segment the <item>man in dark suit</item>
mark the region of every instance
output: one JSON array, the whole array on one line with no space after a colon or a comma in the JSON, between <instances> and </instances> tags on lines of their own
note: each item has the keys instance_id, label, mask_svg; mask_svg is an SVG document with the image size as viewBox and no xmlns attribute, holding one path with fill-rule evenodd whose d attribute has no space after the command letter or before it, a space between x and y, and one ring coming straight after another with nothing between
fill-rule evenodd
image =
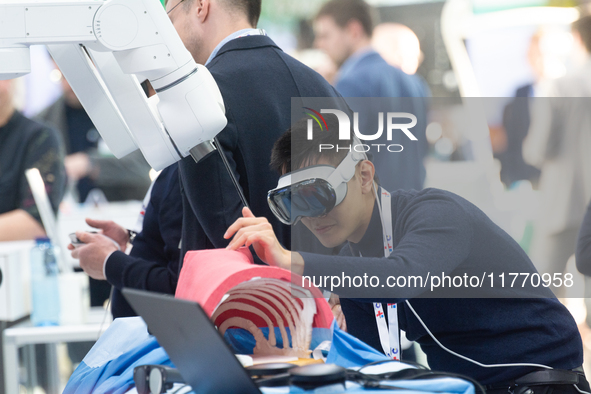
<instances>
[{"instance_id":1,"label":"man in dark suit","mask_svg":"<svg viewBox=\"0 0 591 394\"><path fill-rule=\"evenodd\" d=\"M272 214L266 202L267 192L277 186L278 175L269 169L270 155L274 142L291 124L292 97L339 97L338 93L318 74L286 54L261 30L255 29L261 10L261 0L169 0L166 5L169 15L182 40L197 62L207 66L218 84L225 103L228 125L218 136L220 144L254 214L268 218L283 245L291 245L289 228L281 224ZM190 158L184 159L179 165L183 203L182 257L189 250L225 247L228 242L223 236L228 226L241 216L242 203L218 153L207 157L197 164Z\"/></svg>"}]
</instances>

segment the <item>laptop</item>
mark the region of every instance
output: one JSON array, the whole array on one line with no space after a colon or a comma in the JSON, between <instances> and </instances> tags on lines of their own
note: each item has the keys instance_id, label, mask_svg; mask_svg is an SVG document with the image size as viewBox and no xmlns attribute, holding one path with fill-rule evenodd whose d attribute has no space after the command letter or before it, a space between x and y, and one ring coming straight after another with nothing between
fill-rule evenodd
<instances>
[{"instance_id":1,"label":"laptop","mask_svg":"<svg viewBox=\"0 0 591 394\"><path fill-rule=\"evenodd\" d=\"M187 384L191 386L195 394L234 394L238 393L249 394L262 394L228 346L199 304L189 301L174 298L173 296L125 288L122 291L127 300L137 313L143 318L152 334L156 336L159 343L165 350Z\"/></svg>"}]
</instances>

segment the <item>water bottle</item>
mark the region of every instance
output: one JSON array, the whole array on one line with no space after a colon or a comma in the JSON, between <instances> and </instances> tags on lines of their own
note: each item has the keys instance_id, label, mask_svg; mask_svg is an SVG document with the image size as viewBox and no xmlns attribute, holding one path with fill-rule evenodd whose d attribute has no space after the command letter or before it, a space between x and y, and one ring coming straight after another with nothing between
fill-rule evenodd
<instances>
[{"instance_id":1,"label":"water bottle","mask_svg":"<svg viewBox=\"0 0 591 394\"><path fill-rule=\"evenodd\" d=\"M31 250L31 290L32 308L31 321L36 326L59 325L60 306L58 280L59 271L53 248L48 238L37 238L35 247Z\"/></svg>"}]
</instances>

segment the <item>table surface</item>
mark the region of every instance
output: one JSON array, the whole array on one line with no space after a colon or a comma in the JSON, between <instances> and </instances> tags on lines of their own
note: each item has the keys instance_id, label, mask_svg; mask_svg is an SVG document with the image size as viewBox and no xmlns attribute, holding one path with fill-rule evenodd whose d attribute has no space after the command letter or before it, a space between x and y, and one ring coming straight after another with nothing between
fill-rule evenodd
<instances>
[{"instance_id":1,"label":"table surface","mask_svg":"<svg viewBox=\"0 0 591 394\"><path fill-rule=\"evenodd\" d=\"M32 326L31 320L26 320L11 327L3 331L3 348L5 389L5 393L14 393L18 392L18 386L19 382L18 369L19 362L18 357L18 347L31 344L47 344L67 342L73 342L96 341L105 330L110 326L111 320L110 312L100 307L90 309L87 323L78 325L56 326L48 326L38 327Z\"/></svg>"},{"instance_id":2,"label":"table surface","mask_svg":"<svg viewBox=\"0 0 591 394\"><path fill-rule=\"evenodd\" d=\"M100 336L109 326L112 320L110 312L101 307L94 307L89 310L87 323L78 325L48 326L37 327L32 325L31 321L28 319L4 330L4 337L13 339L17 345L30 344L67 342L69 339L68 335L82 338L72 340L74 341L97 340Z\"/></svg>"}]
</instances>

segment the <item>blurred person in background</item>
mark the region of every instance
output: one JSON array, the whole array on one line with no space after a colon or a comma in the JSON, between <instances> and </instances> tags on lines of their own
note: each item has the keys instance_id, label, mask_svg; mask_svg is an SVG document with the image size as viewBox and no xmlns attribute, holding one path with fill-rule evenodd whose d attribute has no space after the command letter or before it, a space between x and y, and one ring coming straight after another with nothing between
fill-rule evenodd
<instances>
[{"instance_id":1,"label":"blurred person in background","mask_svg":"<svg viewBox=\"0 0 591 394\"><path fill-rule=\"evenodd\" d=\"M150 167L146 162L139 150L121 159L114 157L109 150L66 79L62 76L61 81L63 92L62 96L54 103L37 115L37 119L51 126L60 132L66 148L65 168L70 182L75 182L79 202L84 202L92 189L98 188L103 191L108 201L142 200L151 182L149 176Z\"/></svg>"},{"instance_id":2,"label":"blurred person in background","mask_svg":"<svg viewBox=\"0 0 591 394\"><path fill-rule=\"evenodd\" d=\"M318 73L323 77L331 84L333 84L338 70L332 59L324 52L318 49L314 48L314 40L315 40L313 28L311 22L306 19L300 19L298 24L297 45L297 50L292 55L298 60Z\"/></svg>"},{"instance_id":3,"label":"blurred person in background","mask_svg":"<svg viewBox=\"0 0 591 394\"><path fill-rule=\"evenodd\" d=\"M23 240L46 236L41 220L40 215L34 200L25 175L26 169L37 168L41 174L52 208L56 214L65 191L66 177L63 162L63 154L57 133L48 127L27 118L16 110L13 99L17 81L11 80L0 80L0 241Z\"/></svg>"},{"instance_id":4,"label":"blurred person in background","mask_svg":"<svg viewBox=\"0 0 591 394\"><path fill-rule=\"evenodd\" d=\"M577 243L576 258L577 267L580 272L588 276L591 276L591 201L590 201L580 229Z\"/></svg>"},{"instance_id":5,"label":"blurred person in background","mask_svg":"<svg viewBox=\"0 0 591 394\"><path fill-rule=\"evenodd\" d=\"M423 59L423 53L421 52L419 39L413 31L407 26L397 23L383 23L376 26L374 30L371 43L373 47L387 63L402 70L407 74L415 75Z\"/></svg>"},{"instance_id":6,"label":"blurred person in background","mask_svg":"<svg viewBox=\"0 0 591 394\"><path fill-rule=\"evenodd\" d=\"M408 112L416 115L418 123L412 130L418 141L407 145L400 154L377 155L373 158L381 185L387 190L408 189L422 189L426 174L423 159L427 152L428 146L425 135L428 108L426 99L430 94L425 84L418 77L409 75L399 69L388 64L371 46L372 35L374 31L374 10L362 0L331 0L322 6L314 19L315 45L329 56L339 68L334 84L338 92L346 98L366 97L371 98L417 98L396 100L387 104L380 102L383 108L378 108L372 103L369 108L352 100L347 100L353 111L360 113L359 130L365 134L373 134L378 129L377 112L392 112L394 106L398 112ZM381 138L374 142L391 144L408 141L404 135L394 134L392 141L387 141L384 132Z\"/></svg>"},{"instance_id":7,"label":"blurred person in background","mask_svg":"<svg viewBox=\"0 0 591 394\"><path fill-rule=\"evenodd\" d=\"M534 237L532 241L532 259L540 273L562 273L570 256L575 253L578 232L585 214L586 207L591 197L591 113L589 109L589 100L584 98L591 96L591 16L585 15L572 25L575 47L584 53L586 60L576 69L565 76L549 83L539 94L541 98L532 103L532 113L530 129L523 146L524 161L541 169L539 188L541 196L541 210L535 224Z\"/></svg>"},{"instance_id":8,"label":"blurred person in background","mask_svg":"<svg viewBox=\"0 0 591 394\"><path fill-rule=\"evenodd\" d=\"M530 125L530 107L528 98L535 97L540 88L539 84L545 79L544 60L541 45L543 31L538 31L532 36L527 54L527 59L532 71L533 80L529 83L518 88L515 93L515 97L505 108L503 114L503 123L505 146L503 150L494 155L501 163L501 181L508 187L518 180L529 180L536 184L540 175L540 170L524 161L523 154L523 142L528 132Z\"/></svg>"},{"instance_id":9,"label":"blurred person in background","mask_svg":"<svg viewBox=\"0 0 591 394\"><path fill-rule=\"evenodd\" d=\"M117 159L107 148L99 133L66 79L62 75L61 82L63 93L54 103L37 115L37 119L56 129L61 135L66 151L66 156L64 162L69 181L75 184L79 202L85 202L90 193L94 189L100 189L108 201L143 200L151 182L149 177L150 167L146 162L139 150L121 159ZM102 306L109 297L112 288L107 282L99 281L90 278L90 286L91 306Z\"/></svg>"},{"instance_id":10,"label":"blurred person in background","mask_svg":"<svg viewBox=\"0 0 591 394\"><path fill-rule=\"evenodd\" d=\"M590 201L579 232L576 250L576 264L578 271L586 276L586 290L589 289L589 279L591 276L591 201ZM591 310L588 295L587 293L587 298L585 299L587 310L586 325L591 328ZM590 334L588 330L581 330L581 331L583 337L584 345Z\"/></svg>"},{"instance_id":11,"label":"blurred person in background","mask_svg":"<svg viewBox=\"0 0 591 394\"><path fill-rule=\"evenodd\" d=\"M35 121L29 119L16 110L15 103L17 80L0 80L0 242L33 239L46 236L39 212L24 172L31 168L37 168L44 182L51 206L56 215L65 190L66 184L66 173L63 162L64 156L62 145L56 131ZM41 360L46 358L45 346L37 345L35 349L37 360L38 384L47 388L48 372Z\"/></svg>"}]
</instances>

